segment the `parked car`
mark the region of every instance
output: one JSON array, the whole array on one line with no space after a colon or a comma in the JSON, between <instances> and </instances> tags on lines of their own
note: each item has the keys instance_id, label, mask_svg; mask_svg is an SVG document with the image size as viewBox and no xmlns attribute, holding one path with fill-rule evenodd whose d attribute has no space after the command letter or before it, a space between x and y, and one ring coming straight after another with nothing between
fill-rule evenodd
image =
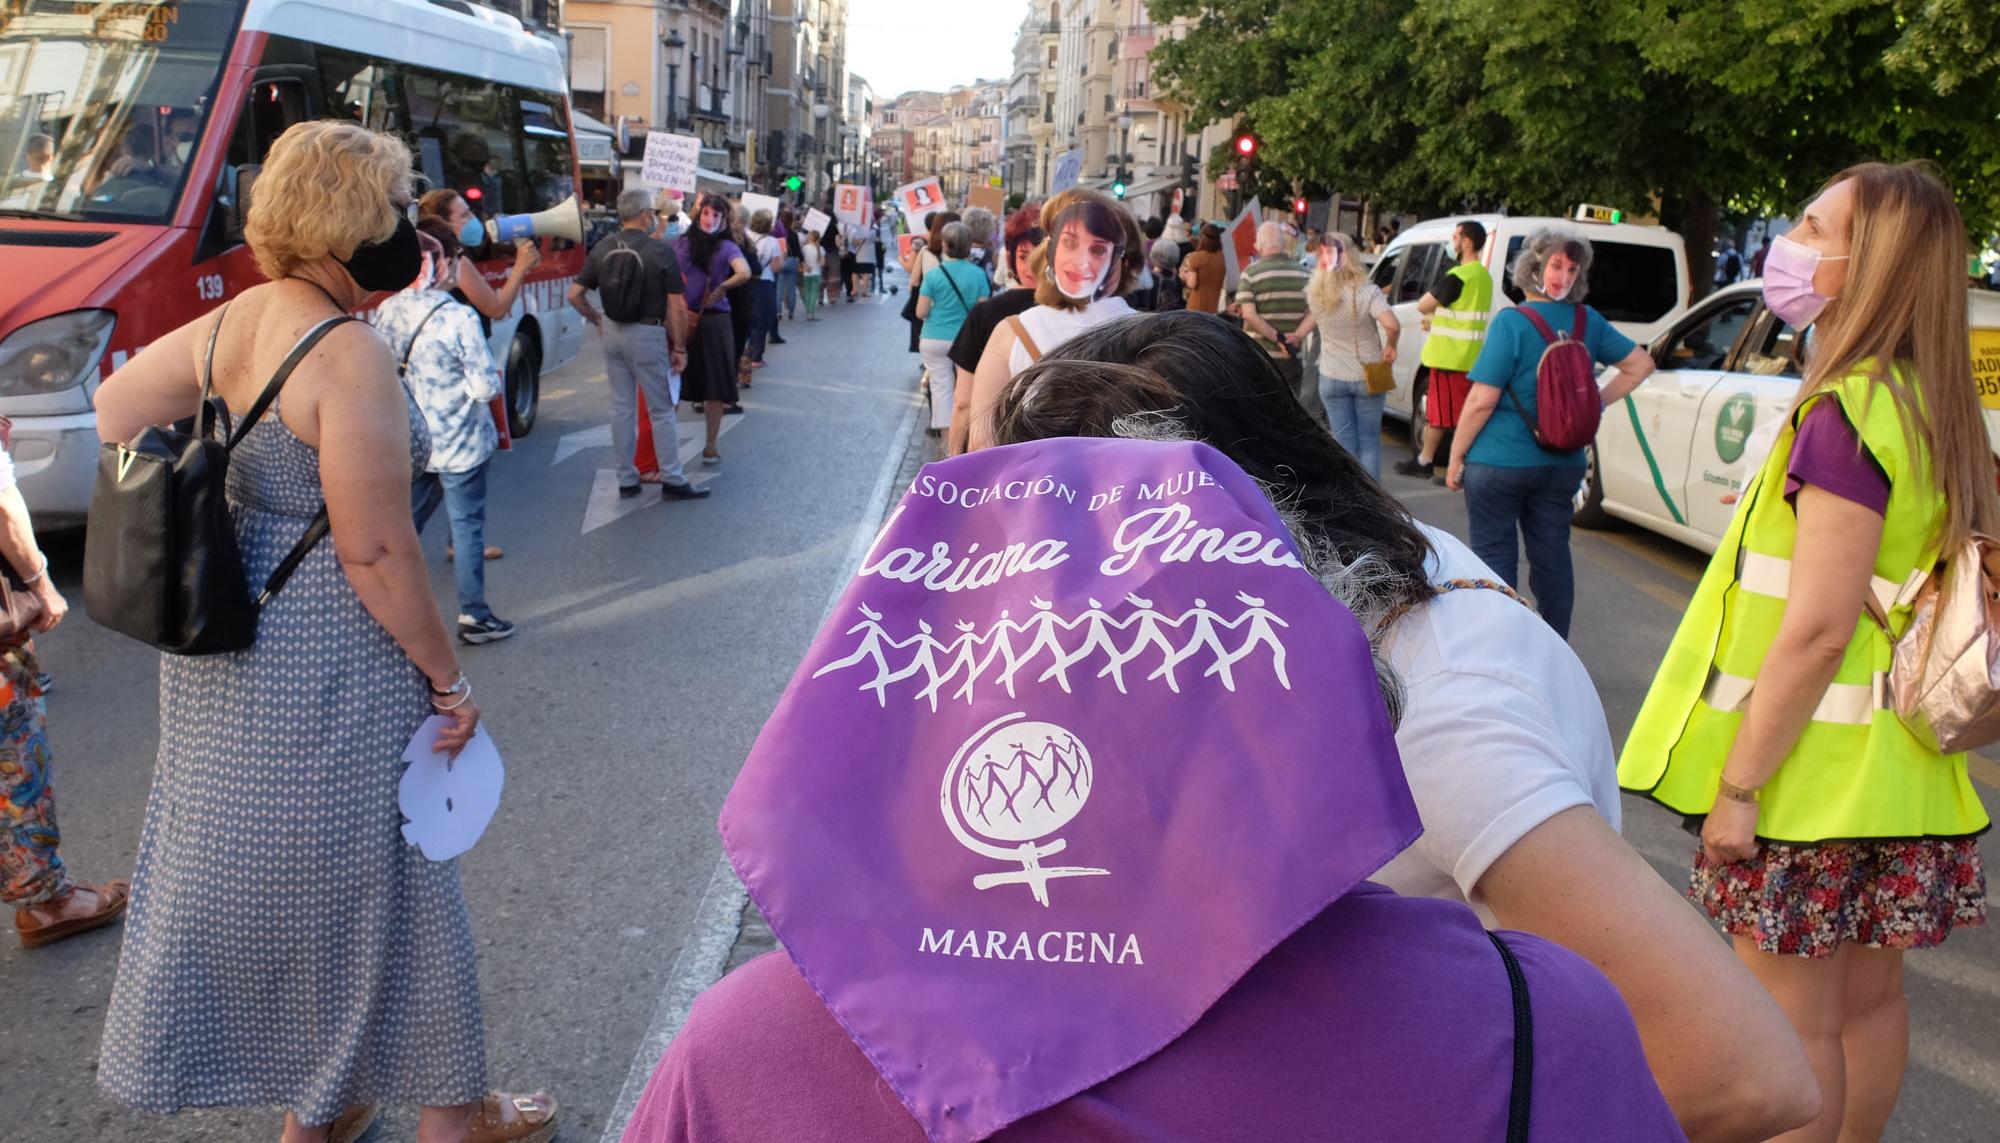
<instances>
[{"instance_id":1,"label":"parked car","mask_svg":"<svg viewBox=\"0 0 2000 1143\"><path fill-rule=\"evenodd\" d=\"M1801 383L1795 332L1763 304L1760 279L1729 286L1698 303L1650 345L1658 370L1617 407L1607 409L1576 501L1574 523L1595 529L1623 519L1710 553L1716 549L1736 508L1723 500L1740 490L1768 454ZM2000 441L2000 294L1970 289L1969 299L1975 369L1989 437Z\"/></svg>"},{"instance_id":2,"label":"parked car","mask_svg":"<svg viewBox=\"0 0 2000 1143\"><path fill-rule=\"evenodd\" d=\"M1415 305L1452 264L1451 236L1459 221L1478 221L1488 232L1481 260L1495 279L1495 309L1517 305L1523 298L1507 274L1529 235L1550 225L1571 228L1589 239L1594 249L1587 300L1617 328L1640 344L1649 344L1685 312L1690 284L1684 243L1677 233L1657 226L1529 216L1461 215L1425 221L1406 228L1381 252L1370 279L1384 291L1402 328L1394 370L1396 389L1387 395L1386 413L1422 426L1422 400L1428 380L1419 358L1426 334Z\"/></svg>"}]
</instances>

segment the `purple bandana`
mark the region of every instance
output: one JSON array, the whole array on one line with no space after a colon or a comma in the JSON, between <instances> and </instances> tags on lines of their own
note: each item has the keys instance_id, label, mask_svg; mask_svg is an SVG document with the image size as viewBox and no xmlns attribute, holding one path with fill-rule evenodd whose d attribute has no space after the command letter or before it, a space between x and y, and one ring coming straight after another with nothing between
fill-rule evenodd
<instances>
[{"instance_id":1,"label":"purple bandana","mask_svg":"<svg viewBox=\"0 0 2000 1143\"><path fill-rule=\"evenodd\" d=\"M729 858L800 970L934 1141L978 1140L1133 1066L1178 1037L1269 950L1409 844L1419 831L1362 629L1300 565L1291 540L1253 480L1207 445L1065 438L988 450L926 467L905 495L757 741L720 817Z\"/></svg>"}]
</instances>

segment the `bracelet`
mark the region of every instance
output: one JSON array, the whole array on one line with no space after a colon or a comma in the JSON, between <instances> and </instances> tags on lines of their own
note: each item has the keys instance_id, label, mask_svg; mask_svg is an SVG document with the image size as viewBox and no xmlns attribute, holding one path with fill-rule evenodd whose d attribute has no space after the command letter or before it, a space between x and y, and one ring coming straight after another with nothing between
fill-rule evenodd
<instances>
[{"instance_id":1,"label":"bracelet","mask_svg":"<svg viewBox=\"0 0 2000 1143\"><path fill-rule=\"evenodd\" d=\"M470 701L472 691L469 683L466 683L457 701L448 705L443 704L434 697L432 701L433 709L439 712L448 712L453 711L463 706Z\"/></svg>"},{"instance_id":2,"label":"bracelet","mask_svg":"<svg viewBox=\"0 0 2000 1143\"><path fill-rule=\"evenodd\" d=\"M1760 802L1760 789L1750 789L1738 786L1722 778L1718 778L1718 793L1721 797L1741 803L1756 804Z\"/></svg>"},{"instance_id":3,"label":"bracelet","mask_svg":"<svg viewBox=\"0 0 2000 1143\"><path fill-rule=\"evenodd\" d=\"M29 587L44 579L47 575L49 568L49 564L45 556L41 568L34 576L25 578L21 581L23 587Z\"/></svg>"},{"instance_id":4,"label":"bracelet","mask_svg":"<svg viewBox=\"0 0 2000 1143\"><path fill-rule=\"evenodd\" d=\"M430 692L433 696L446 697L469 689L469 682L461 670L455 682L446 689L440 690L434 687L430 687Z\"/></svg>"}]
</instances>

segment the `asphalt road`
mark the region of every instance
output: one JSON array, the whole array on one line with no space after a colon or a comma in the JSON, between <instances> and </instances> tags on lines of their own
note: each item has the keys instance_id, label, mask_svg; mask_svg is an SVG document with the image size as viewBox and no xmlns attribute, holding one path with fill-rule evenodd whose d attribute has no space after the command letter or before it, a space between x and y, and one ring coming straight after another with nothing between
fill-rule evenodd
<instances>
[{"instance_id":1,"label":"asphalt road","mask_svg":"<svg viewBox=\"0 0 2000 1143\"><path fill-rule=\"evenodd\" d=\"M591 346L575 364L546 378L542 422L493 470L489 539L508 553L488 567L491 603L522 628L516 639L463 654L509 768L508 794L485 840L461 861L479 949L492 1081L501 1087L550 1089L564 1104L563 1141L615 1139L625 1106L694 992L765 939L730 878L717 876L715 816L733 775L880 513L881 499L921 461L925 444L911 419L915 357L906 353L895 299L824 309L821 323L791 322L721 443L726 460L705 503L619 502L611 489L601 362ZM45 1140L270 1140L278 1128L274 1112L236 1109L151 1118L114 1105L95 1091L92 1068L119 944L115 928L30 953L0 940L0 1137ZM66 860L85 879L125 875L133 859L157 742L156 656L89 623L80 610L41 650L58 684L48 703ZM2000 1114L2000 922L1910 958L1913 1061L1891 1140L1987 1141ZM1578 601L1572 641L1597 680L1615 736L1623 737L1705 560L1696 552L1636 531L1577 533ZM1683 885L1694 842L1664 810L1628 797L1625 834L1671 882ZM1463 500L1439 486L1391 474L1388 484L1422 519L1464 536ZM58 583L75 598L81 544L74 537L49 540ZM370 1139L414 1138L414 1111L394 1108ZM452 597L441 528L433 524L434 585L441 601ZM1985 763L1983 793L2000 805L2000 769ZM1399 430L1391 429L1388 459L1405 455Z\"/></svg>"}]
</instances>

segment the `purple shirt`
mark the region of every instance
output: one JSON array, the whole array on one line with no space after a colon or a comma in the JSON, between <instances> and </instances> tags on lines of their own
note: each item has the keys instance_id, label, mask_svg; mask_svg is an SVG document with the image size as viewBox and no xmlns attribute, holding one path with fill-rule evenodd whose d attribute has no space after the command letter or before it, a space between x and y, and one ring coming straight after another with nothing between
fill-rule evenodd
<instances>
[{"instance_id":1,"label":"purple shirt","mask_svg":"<svg viewBox=\"0 0 2000 1143\"><path fill-rule=\"evenodd\" d=\"M685 233L675 241L675 251L682 270L687 303L691 311L700 311L711 281L724 281L729 277L731 261L745 257L740 248L732 240L724 238L717 245L711 263L706 266L697 265L693 256L691 238ZM727 313L731 309L726 293L718 296L707 306L708 312Z\"/></svg>"},{"instance_id":2,"label":"purple shirt","mask_svg":"<svg viewBox=\"0 0 2000 1143\"><path fill-rule=\"evenodd\" d=\"M1504 965L1468 907L1448 901L1398 897L1371 882L1335 902L1260 961L1186 1033L1143 1062L996 1133L998 1143L1054 1143L1177 1140L1372 1139L1499 1140L1505 1137L1513 1051L1513 1011ZM924 1131L783 954L769 954L727 977L702 996L656 1070L623 1137L625 1143L760 1143L765 1141L923 1143ZM1534 936L1507 932L1531 995L1534 1048L1530 1139L1547 1143L1613 1139L1634 1143L1685 1139L1649 1072L1629 1011L1607 980L1579 956Z\"/></svg>"},{"instance_id":3,"label":"purple shirt","mask_svg":"<svg viewBox=\"0 0 2000 1143\"><path fill-rule=\"evenodd\" d=\"M1890 489L1886 474L1872 455L1865 450L1838 400L1829 398L1818 400L1806 413L1796 434L1788 464L1785 496L1792 503L1802 485L1810 484L1862 506L1879 515L1886 515Z\"/></svg>"}]
</instances>

